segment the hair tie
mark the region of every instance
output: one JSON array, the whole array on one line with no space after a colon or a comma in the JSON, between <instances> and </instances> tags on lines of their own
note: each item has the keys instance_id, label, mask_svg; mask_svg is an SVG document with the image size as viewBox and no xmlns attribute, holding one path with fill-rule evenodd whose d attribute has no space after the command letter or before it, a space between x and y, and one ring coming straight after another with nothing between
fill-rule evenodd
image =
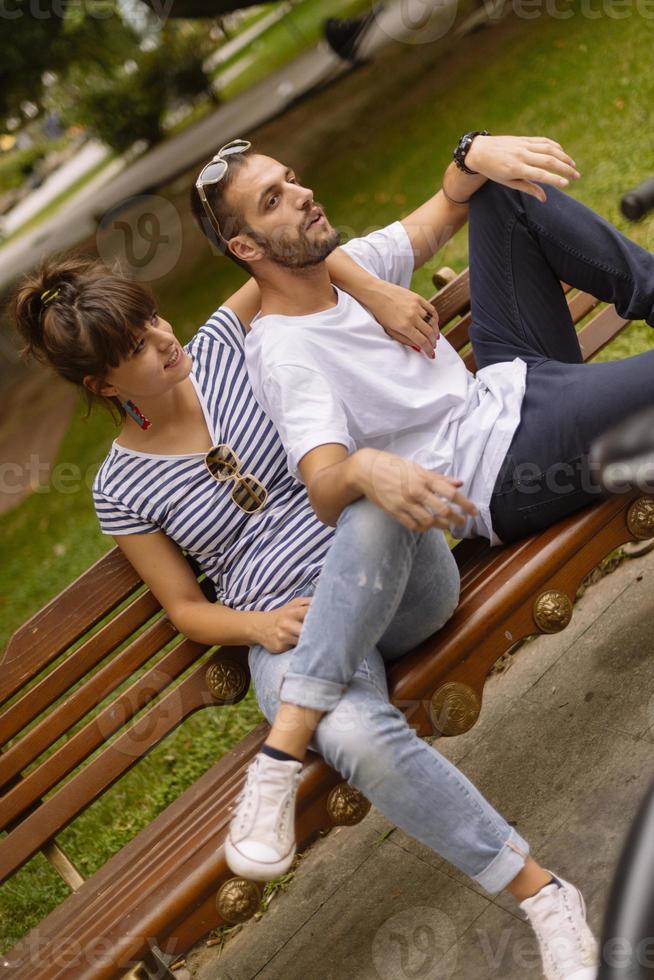
<instances>
[{"instance_id":1,"label":"hair tie","mask_svg":"<svg viewBox=\"0 0 654 980\"><path fill-rule=\"evenodd\" d=\"M50 289L46 290L42 293L40 298L42 303L44 307L46 306L60 294L60 288L54 289Z\"/></svg>"}]
</instances>

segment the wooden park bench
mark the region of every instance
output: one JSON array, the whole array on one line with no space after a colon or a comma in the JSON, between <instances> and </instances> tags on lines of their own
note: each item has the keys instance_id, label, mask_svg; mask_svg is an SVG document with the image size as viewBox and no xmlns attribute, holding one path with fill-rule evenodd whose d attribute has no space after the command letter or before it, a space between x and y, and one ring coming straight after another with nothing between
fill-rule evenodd
<instances>
[{"instance_id":1,"label":"wooden park bench","mask_svg":"<svg viewBox=\"0 0 654 980\"><path fill-rule=\"evenodd\" d=\"M6 954L3 976L31 980L91 980L174 976L167 967L214 927L246 921L259 907L263 886L231 874L222 851L233 804L245 778L245 771L270 729L262 722L86 881L56 841L59 833L179 724L198 710L222 711L245 697L250 682L246 648L224 647L214 651L180 636L118 548L114 548L27 622L11 638L0 669L1 738L0 769L1 802L0 881L6 881L40 850L72 890L70 896ZM491 548L485 539L465 540L454 548L462 579L462 599L453 619L435 636L388 668L390 696L420 735L454 735L470 729L480 712L485 681L494 662L525 636L562 630L569 622L580 581L607 555L625 542L654 538L654 498L631 493L597 502L540 534L503 548ZM359 823L371 805L315 753L308 753L298 792L297 834L300 848L325 827ZM466 271L452 279L434 298L443 330L474 371L473 355L467 344L470 319L468 277ZM627 325L610 306L597 312L598 300L579 292L568 301L576 324L595 311L579 335L585 358L591 358Z\"/></svg>"}]
</instances>

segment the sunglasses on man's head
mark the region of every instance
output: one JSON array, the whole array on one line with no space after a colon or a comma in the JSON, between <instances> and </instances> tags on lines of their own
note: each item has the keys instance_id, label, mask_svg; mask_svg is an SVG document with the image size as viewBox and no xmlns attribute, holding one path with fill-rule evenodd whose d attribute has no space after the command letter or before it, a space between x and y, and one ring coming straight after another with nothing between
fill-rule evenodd
<instances>
[{"instance_id":1,"label":"sunglasses on man's head","mask_svg":"<svg viewBox=\"0 0 654 980\"><path fill-rule=\"evenodd\" d=\"M204 166L197 179L195 185L205 212L213 229L220 239L224 241L218 221L208 201L205 191L205 187L217 184L226 174L230 156L247 151L252 146L249 141L241 139L235 139L224 145L214 156L211 161Z\"/></svg>"},{"instance_id":2,"label":"sunglasses on man's head","mask_svg":"<svg viewBox=\"0 0 654 980\"><path fill-rule=\"evenodd\" d=\"M226 443L211 448L205 457L205 463L211 475L219 482L224 482L234 479L235 484L231 492L231 498L238 508L245 513L252 514L262 509L267 501L268 493L263 484L251 474L241 474L242 464L236 453Z\"/></svg>"}]
</instances>

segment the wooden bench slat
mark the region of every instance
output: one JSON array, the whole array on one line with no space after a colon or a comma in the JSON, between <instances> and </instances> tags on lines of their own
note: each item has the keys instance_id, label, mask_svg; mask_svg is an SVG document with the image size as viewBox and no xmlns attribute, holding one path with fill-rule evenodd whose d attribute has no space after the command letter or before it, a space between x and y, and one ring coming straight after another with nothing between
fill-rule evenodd
<instances>
[{"instance_id":1,"label":"wooden bench slat","mask_svg":"<svg viewBox=\"0 0 654 980\"><path fill-rule=\"evenodd\" d=\"M440 325L445 326L454 316L464 314L469 308L469 273L468 268L434 295L429 300L436 309L438 314Z\"/></svg>"},{"instance_id":2,"label":"wooden bench slat","mask_svg":"<svg viewBox=\"0 0 654 980\"><path fill-rule=\"evenodd\" d=\"M16 785L4 795L0 825L0 830L41 800L42 796L92 754L105 741L112 736L189 667L208 647L183 639L158 662L154 665ZM166 734L179 722L177 714L173 713L174 724L166 727L166 711L158 704L146 711L135 725L121 736L122 752L133 760L143 753L139 743L143 730L153 723L160 729L163 723ZM66 783L55 795L39 807L36 817L55 799L64 795L74 797L75 813L81 812L87 804ZM92 781L95 770L101 771L106 764L104 757L112 752L110 746L88 763L82 772L87 773ZM43 828L42 842L52 835ZM181 684L169 693L173 696L183 688ZM35 822L36 833L42 833Z\"/></svg>"},{"instance_id":3,"label":"wooden bench slat","mask_svg":"<svg viewBox=\"0 0 654 980\"><path fill-rule=\"evenodd\" d=\"M620 317L612 305L604 309L579 331L579 340L585 362L598 353L622 332L631 322Z\"/></svg>"},{"instance_id":4,"label":"wooden bench slat","mask_svg":"<svg viewBox=\"0 0 654 980\"><path fill-rule=\"evenodd\" d=\"M155 707L141 716L134 725L103 750L94 760L72 776L68 782L40 805L37 811L31 813L3 839L0 849L0 884L38 851L44 841L53 838L60 832L182 721L207 703L207 695L205 677L206 665L200 665L184 678L177 687L164 695ZM107 719L103 730L100 734L110 733L111 719ZM20 783L11 793L20 788Z\"/></svg>"},{"instance_id":5,"label":"wooden bench slat","mask_svg":"<svg viewBox=\"0 0 654 980\"><path fill-rule=\"evenodd\" d=\"M153 862L157 867L158 847L169 848L172 840L181 863L188 857L179 843L178 830L185 827L189 817L195 815L204 827L205 840L215 832L204 817L204 806L225 788L241 784L244 770L259 749L270 729L267 722L263 721L242 740L224 755L154 819L151 824L132 839L103 865L81 886L80 890L52 911L39 925L39 939L54 944L49 957L45 948L43 957L34 963L34 946L26 936L11 949L11 964L19 975L34 980L48 975L47 970L52 969L52 958L81 921L86 929L87 919L95 922L98 909L114 908L118 905L117 895L122 888L131 889L130 906L133 910L136 899L142 899L140 870Z\"/></svg>"},{"instance_id":6,"label":"wooden bench slat","mask_svg":"<svg viewBox=\"0 0 654 980\"><path fill-rule=\"evenodd\" d=\"M27 692L8 707L0 717L0 746L4 745L25 727L128 638L161 608L154 596L148 591L139 595L113 618L71 653L44 677L32 685ZM0 756L0 787L2 784L2 761L7 756Z\"/></svg>"},{"instance_id":7,"label":"wooden bench slat","mask_svg":"<svg viewBox=\"0 0 654 980\"><path fill-rule=\"evenodd\" d=\"M573 322L576 324L585 316L599 305L600 301L595 297L590 294L583 292L578 292L568 301L568 305Z\"/></svg>"},{"instance_id":8,"label":"wooden bench slat","mask_svg":"<svg viewBox=\"0 0 654 980\"><path fill-rule=\"evenodd\" d=\"M17 630L8 643L0 667L0 706L46 666L111 612L134 591L143 585L137 573L117 547L106 554Z\"/></svg>"},{"instance_id":9,"label":"wooden bench slat","mask_svg":"<svg viewBox=\"0 0 654 980\"><path fill-rule=\"evenodd\" d=\"M462 539L458 541L453 551L457 564L462 575L467 574L469 567L474 567L479 556L490 550L490 544L488 540L481 537Z\"/></svg>"},{"instance_id":10,"label":"wooden bench slat","mask_svg":"<svg viewBox=\"0 0 654 980\"><path fill-rule=\"evenodd\" d=\"M475 373L477 369L476 359L472 348L468 348L470 349L464 354L462 354L462 358L467 369Z\"/></svg>"},{"instance_id":11,"label":"wooden bench slat","mask_svg":"<svg viewBox=\"0 0 654 980\"><path fill-rule=\"evenodd\" d=\"M5 784L34 761L77 723L83 717L151 658L155 654L179 634L168 618L164 616L154 623L94 674L72 694L53 709L20 739L0 756L0 786ZM56 765L54 757L50 756L47 763L50 770ZM118 701L111 710L118 710Z\"/></svg>"},{"instance_id":12,"label":"wooden bench slat","mask_svg":"<svg viewBox=\"0 0 654 980\"><path fill-rule=\"evenodd\" d=\"M452 346L458 351L465 347L469 341L469 331L472 319L471 311L467 311L457 323L444 329L442 332Z\"/></svg>"},{"instance_id":13,"label":"wooden bench slat","mask_svg":"<svg viewBox=\"0 0 654 980\"><path fill-rule=\"evenodd\" d=\"M472 594L475 589L484 587L485 583L494 575L502 573L503 569L512 563L515 556L522 558L528 547L528 539L523 539L517 542L509 549L505 546L490 548L478 555L474 561L464 572L462 579L462 588L466 594ZM511 553L507 554L508 549Z\"/></svg>"},{"instance_id":14,"label":"wooden bench slat","mask_svg":"<svg viewBox=\"0 0 654 980\"><path fill-rule=\"evenodd\" d=\"M155 891L163 878L168 881L168 889L180 865L186 861L189 855L206 846L207 838L214 837L227 829L235 794L242 786L244 771L239 767L226 774L218 785L214 784L211 792L178 817L176 825L164 835L151 834L150 848L142 852L112 877L110 893L111 902L127 910L131 908L135 890L142 894ZM115 912L107 908L108 895L106 889L95 903L86 907L82 931L79 922L71 922L72 930L78 939L104 933L115 918Z\"/></svg>"}]
</instances>

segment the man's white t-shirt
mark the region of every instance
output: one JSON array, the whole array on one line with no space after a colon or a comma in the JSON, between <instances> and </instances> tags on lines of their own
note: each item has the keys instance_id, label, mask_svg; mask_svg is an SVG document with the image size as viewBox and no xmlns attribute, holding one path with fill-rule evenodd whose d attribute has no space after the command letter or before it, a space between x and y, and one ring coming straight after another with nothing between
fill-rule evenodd
<instances>
[{"instance_id":1,"label":"man's white t-shirt","mask_svg":"<svg viewBox=\"0 0 654 980\"><path fill-rule=\"evenodd\" d=\"M277 427L286 450L290 473L301 480L297 464L307 452L324 443L340 443L351 452L367 446L396 453L429 469L463 480L461 491L477 505L480 515L450 529L456 537L487 536L494 545L501 542L492 529L489 508L494 483L519 421L526 380L526 364L521 358L488 366L474 376L445 337L438 338L435 360L391 339L368 310L347 293L335 287L336 306L305 316L256 315L246 339L246 361L255 396ZM342 247L357 263L380 278L409 288L415 265L411 242L400 220L388 226L365 237L352 240Z\"/></svg>"}]
</instances>

